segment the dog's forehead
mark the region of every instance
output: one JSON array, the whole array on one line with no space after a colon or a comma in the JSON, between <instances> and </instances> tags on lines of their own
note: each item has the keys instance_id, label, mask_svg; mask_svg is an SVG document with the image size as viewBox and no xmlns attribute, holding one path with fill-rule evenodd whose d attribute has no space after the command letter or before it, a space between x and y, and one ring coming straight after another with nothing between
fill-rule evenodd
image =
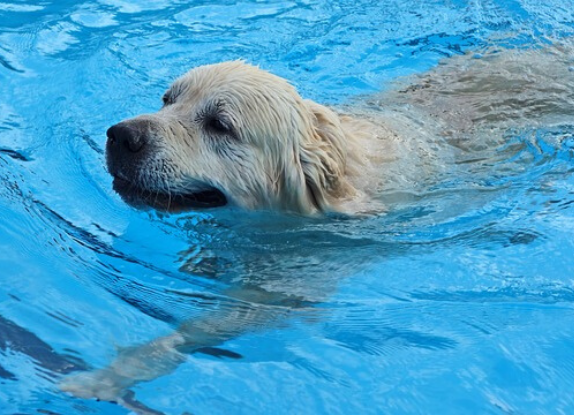
<instances>
[{"instance_id":1,"label":"dog's forehead","mask_svg":"<svg viewBox=\"0 0 574 415\"><path fill-rule=\"evenodd\" d=\"M229 97L235 100L266 97L271 100L278 95L296 96L296 92L292 86L285 80L259 68L240 61L231 61L217 64L201 66L191 70L175 81L169 89L176 96L186 95L188 99L199 99L216 95Z\"/></svg>"}]
</instances>

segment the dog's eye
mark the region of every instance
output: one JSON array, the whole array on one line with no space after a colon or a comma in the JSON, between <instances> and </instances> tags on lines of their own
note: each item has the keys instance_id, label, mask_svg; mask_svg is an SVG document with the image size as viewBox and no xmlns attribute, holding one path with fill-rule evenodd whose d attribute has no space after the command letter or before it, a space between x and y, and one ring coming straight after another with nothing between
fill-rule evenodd
<instances>
[{"instance_id":1,"label":"dog's eye","mask_svg":"<svg viewBox=\"0 0 574 415\"><path fill-rule=\"evenodd\" d=\"M231 128L223 121L220 118L216 117L209 117L211 118L207 119L205 124L206 128L207 129L211 132L218 134L231 134L232 132Z\"/></svg>"},{"instance_id":2,"label":"dog's eye","mask_svg":"<svg viewBox=\"0 0 574 415\"><path fill-rule=\"evenodd\" d=\"M174 102L173 95L168 92L166 92L162 97L162 101L164 105L164 106L172 104Z\"/></svg>"}]
</instances>

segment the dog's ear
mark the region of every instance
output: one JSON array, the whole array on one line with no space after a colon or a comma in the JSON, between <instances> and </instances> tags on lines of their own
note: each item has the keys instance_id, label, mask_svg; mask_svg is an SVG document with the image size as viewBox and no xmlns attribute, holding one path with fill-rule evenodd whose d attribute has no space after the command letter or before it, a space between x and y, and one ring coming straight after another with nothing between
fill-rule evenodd
<instances>
[{"instance_id":1,"label":"dog's ear","mask_svg":"<svg viewBox=\"0 0 574 415\"><path fill-rule=\"evenodd\" d=\"M321 211L329 210L334 200L343 195L346 185L344 176L346 168L346 138L339 119L338 115L329 109L312 101L306 101L311 119L311 131L303 140L300 153L300 161L304 176L308 194L316 208Z\"/></svg>"}]
</instances>

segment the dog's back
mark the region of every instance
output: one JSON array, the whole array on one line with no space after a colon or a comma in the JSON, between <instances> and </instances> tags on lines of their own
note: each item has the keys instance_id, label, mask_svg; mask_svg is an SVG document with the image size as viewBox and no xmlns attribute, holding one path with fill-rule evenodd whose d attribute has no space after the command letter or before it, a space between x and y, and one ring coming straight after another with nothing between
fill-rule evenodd
<instances>
[{"instance_id":1,"label":"dog's back","mask_svg":"<svg viewBox=\"0 0 574 415\"><path fill-rule=\"evenodd\" d=\"M373 170L359 176L369 193L386 205L401 203L419 197L443 179L473 175L480 181L480 174L490 174L492 163L498 160L510 158L516 149L506 143L510 133L534 128L538 125L550 126L571 121L574 116L574 48L569 45L557 47L547 47L525 50L491 50L481 55L467 54L447 59L431 72L399 81L395 88L364 100L362 104L342 108L342 112L349 113L352 117L342 118L343 126L356 133L358 147L365 149L370 161L365 168Z\"/></svg>"}]
</instances>

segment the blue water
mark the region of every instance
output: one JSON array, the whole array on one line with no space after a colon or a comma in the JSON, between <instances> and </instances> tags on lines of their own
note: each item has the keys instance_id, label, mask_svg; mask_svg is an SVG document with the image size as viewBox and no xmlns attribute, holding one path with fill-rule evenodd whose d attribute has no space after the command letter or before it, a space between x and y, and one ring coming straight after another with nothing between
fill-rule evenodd
<instances>
[{"instance_id":1,"label":"blue water","mask_svg":"<svg viewBox=\"0 0 574 415\"><path fill-rule=\"evenodd\" d=\"M270 213L248 213L226 208L172 215L131 209L113 192L104 159L105 129L122 119L159 109L163 92L173 79L195 65L243 58L292 81L304 97L336 106L386 90L399 78L431 71L445 58L497 49L525 49L570 43L574 33L574 4L571 0L535 1L295 1L195 2L160 0L0 1L0 414L108 414L147 413L239 414L574 413L574 115L567 106L524 128L494 132L507 140L487 164L467 163L481 173L470 179L457 173L379 218L305 219ZM58 380L72 372L107 366L124 348L141 344L211 314L236 317L236 325L217 347L193 352L172 372L133 387L132 409L109 402L77 398L58 390ZM235 286L253 289L253 301L237 300L230 294ZM273 293L274 301L257 301L259 291Z\"/></svg>"}]
</instances>

